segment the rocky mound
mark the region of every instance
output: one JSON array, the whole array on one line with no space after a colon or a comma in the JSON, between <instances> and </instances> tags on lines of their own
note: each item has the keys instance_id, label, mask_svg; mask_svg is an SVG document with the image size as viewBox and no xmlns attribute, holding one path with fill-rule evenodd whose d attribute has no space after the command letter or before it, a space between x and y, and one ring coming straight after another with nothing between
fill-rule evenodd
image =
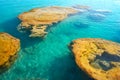
<instances>
[{"instance_id":1,"label":"rocky mound","mask_svg":"<svg viewBox=\"0 0 120 80\"><path fill-rule=\"evenodd\" d=\"M14 61L16 57L16 55L20 47L20 41L14 37L13 37L10 35L6 33L0 33L0 73L1 73L10 67L10 66Z\"/></svg>"},{"instance_id":2,"label":"rocky mound","mask_svg":"<svg viewBox=\"0 0 120 80\"><path fill-rule=\"evenodd\" d=\"M53 6L51 7L39 8L33 9L27 12L25 12L19 15L18 18L22 21L18 27L18 29L21 33L22 30L22 32L27 30L31 32L32 33L28 36L33 37L43 37L48 33L44 30L46 30L48 26L52 25L53 23L57 23L57 22L62 20L66 18L68 15L77 13L78 11L76 9L63 7Z\"/></svg>"},{"instance_id":3,"label":"rocky mound","mask_svg":"<svg viewBox=\"0 0 120 80\"><path fill-rule=\"evenodd\" d=\"M73 41L70 45L70 47L75 57L75 60L78 66L84 71L91 77L96 80L120 80L120 44L114 42L101 39L93 39L88 38L84 39L78 39Z\"/></svg>"}]
</instances>

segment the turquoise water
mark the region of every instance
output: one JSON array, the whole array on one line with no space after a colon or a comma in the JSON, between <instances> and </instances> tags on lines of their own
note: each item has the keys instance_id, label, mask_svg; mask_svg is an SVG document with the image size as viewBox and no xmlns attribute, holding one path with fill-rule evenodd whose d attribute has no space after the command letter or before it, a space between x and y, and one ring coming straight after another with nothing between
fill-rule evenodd
<instances>
[{"instance_id":1,"label":"turquoise water","mask_svg":"<svg viewBox=\"0 0 120 80\"><path fill-rule=\"evenodd\" d=\"M6 0L0 0L0 32L7 32L16 37L21 39L21 49L19 53L18 52L18 57L16 61L11 67L9 70L4 73L0 75L0 80L32 80L30 79L37 80L37 79L44 80L91 80L88 76L77 67L74 61L74 58L72 54L68 48L68 44L73 40L79 38L103 38L105 39L114 41L119 43L120 41L120 36L119 38L120 32L120 8L119 10L120 5L120 1L118 0L67 0L26 0L20 1L22 0L18 0L12 1L14 0L10 0L4 1ZM77 4L86 5L91 6L92 9L107 9L112 11L108 16L107 14L105 19L99 22L96 22L89 19L87 17L90 13L86 12L82 14L78 14L71 16L59 23L54 25L53 26L48 32L49 32L45 39L32 38L28 38L28 34L23 34L19 33L16 29L17 26L20 22L17 18L18 15L23 12L32 9L32 8L50 6L54 5L63 6L70 6L75 5ZM76 23L80 23L83 25L81 26L76 26Z\"/></svg>"}]
</instances>

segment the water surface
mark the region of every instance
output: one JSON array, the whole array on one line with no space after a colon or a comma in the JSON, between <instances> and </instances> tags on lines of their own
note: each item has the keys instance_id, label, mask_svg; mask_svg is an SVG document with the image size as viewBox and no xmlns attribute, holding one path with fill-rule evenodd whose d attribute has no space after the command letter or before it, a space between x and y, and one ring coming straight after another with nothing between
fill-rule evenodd
<instances>
[{"instance_id":1,"label":"water surface","mask_svg":"<svg viewBox=\"0 0 120 80\"><path fill-rule=\"evenodd\" d=\"M14 0L10 0L4 1L6 0L0 0L0 32L7 32L16 37L20 39L21 39L21 49L19 53L18 52L18 57L16 61L11 67L9 70L4 73L0 75L0 80L28 80L32 79L51 80L91 80L89 77L76 66L73 55L72 54L68 48L68 44L73 40L79 38L101 38L117 42L119 43L120 41L120 36L119 38L120 32L120 11L119 9L120 5L120 1L118 0L67 0L26 0L20 1L22 0L18 0L12 1ZM20 22L17 18L17 16L21 13L29 10L33 8L40 7L51 6L55 5L60 6L72 6L77 4L83 5L87 5L90 6L93 10L98 9L107 9L112 11L112 13L108 15L106 15L106 18L99 22L93 21L87 18L87 15L91 13L87 12L82 14L77 14L73 16L71 16L59 23L52 26L48 32L49 32L45 39L32 38L32 39L28 37L28 34L22 34L18 32L16 28L17 26Z\"/></svg>"}]
</instances>

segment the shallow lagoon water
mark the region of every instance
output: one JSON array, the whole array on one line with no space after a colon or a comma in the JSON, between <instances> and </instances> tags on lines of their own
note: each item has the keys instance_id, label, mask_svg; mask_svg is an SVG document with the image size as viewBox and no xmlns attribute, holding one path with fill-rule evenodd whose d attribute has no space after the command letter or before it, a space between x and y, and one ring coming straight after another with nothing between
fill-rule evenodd
<instances>
[{"instance_id":1,"label":"shallow lagoon water","mask_svg":"<svg viewBox=\"0 0 120 80\"><path fill-rule=\"evenodd\" d=\"M119 0L75 0L77 1L71 0L42 0L44 1L38 0L23 0L25 1L17 0L16 1L10 0L6 1L4 0L0 0L0 11L1 9L0 16L0 32L7 32L16 37L21 39L21 49L19 53L18 52L18 57L16 61L11 67L9 70L4 73L0 75L0 80L28 80L32 79L34 80L38 79L45 80L91 80L89 77L76 66L73 55L72 54L68 48L68 44L73 40L79 38L101 38L114 41L119 43L120 41L120 36L119 38L120 32L120 9L119 11L120 4L117 2L120 2ZM28 37L28 34L22 34L18 32L16 28L17 26L20 22L17 18L17 16L21 13L25 11L27 11L33 8L40 7L56 5L61 6L68 6L77 5L75 4L87 5L91 7L93 9L108 9L112 11L111 15L106 15L105 19L99 22L92 21L90 20L86 17L89 13L76 14L76 15L71 16L64 20L52 26L48 32L49 32L45 39L31 38ZM79 23L87 24L87 28L86 26L83 26L79 27L74 24Z\"/></svg>"}]
</instances>

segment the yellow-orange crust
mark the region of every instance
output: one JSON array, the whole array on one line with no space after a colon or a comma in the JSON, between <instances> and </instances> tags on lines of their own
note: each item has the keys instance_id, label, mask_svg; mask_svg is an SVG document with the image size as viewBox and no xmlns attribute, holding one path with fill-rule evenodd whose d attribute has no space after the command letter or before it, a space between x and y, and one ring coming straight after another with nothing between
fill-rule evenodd
<instances>
[{"instance_id":1,"label":"yellow-orange crust","mask_svg":"<svg viewBox=\"0 0 120 80\"><path fill-rule=\"evenodd\" d=\"M117 62L113 61L109 61L109 63L99 60L104 63L102 64L105 65L109 67L110 66L109 64L113 65L112 66L110 69L106 70L104 70L96 61L96 64L94 61L97 55L98 56L102 56L105 51L108 55L112 55L115 56L120 57L120 44L110 41L101 39L94 39L88 38L84 39L85 38L81 39L78 39L73 41L70 45L72 51L75 57L75 60L78 66L91 77L96 80L120 80L120 61L119 63L120 58L116 59L118 60ZM91 64L91 62L94 62L94 63ZM105 57L108 58L110 57Z\"/></svg>"},{"instance_id":2,"label":"yellow-orange crust","mask_svg":"<svg viewBox=\"0 0 120 80\"><path fill-rule=\"evenodd\" d=\"M5 69L9 67L16 57L16 55L20 48L20 43L19 39L17 39L14 37L6 33L0 33L0 73Z\"/></svg>"},{"instance_id":3,"label":"yellow-orange crust","mask_svg":"<svg viewBox=\"0 0 120 80\"><path fill-rule=\"evenodd\" d=\"M76 9L63 7L55 6L50 6L52 7L37 8L31 10L27 12L25 12L19 15L18 18L22 21L20 25L18 26L18 30L21 31L24 29L31 31L31 33L29 37L43 37L48 33L44 30L46 30L48 26L52 25L53 23L57 23L58 21L62 21L64 19L70 14L74 14L78 12Z\"/></svg>"}]
</instances>

